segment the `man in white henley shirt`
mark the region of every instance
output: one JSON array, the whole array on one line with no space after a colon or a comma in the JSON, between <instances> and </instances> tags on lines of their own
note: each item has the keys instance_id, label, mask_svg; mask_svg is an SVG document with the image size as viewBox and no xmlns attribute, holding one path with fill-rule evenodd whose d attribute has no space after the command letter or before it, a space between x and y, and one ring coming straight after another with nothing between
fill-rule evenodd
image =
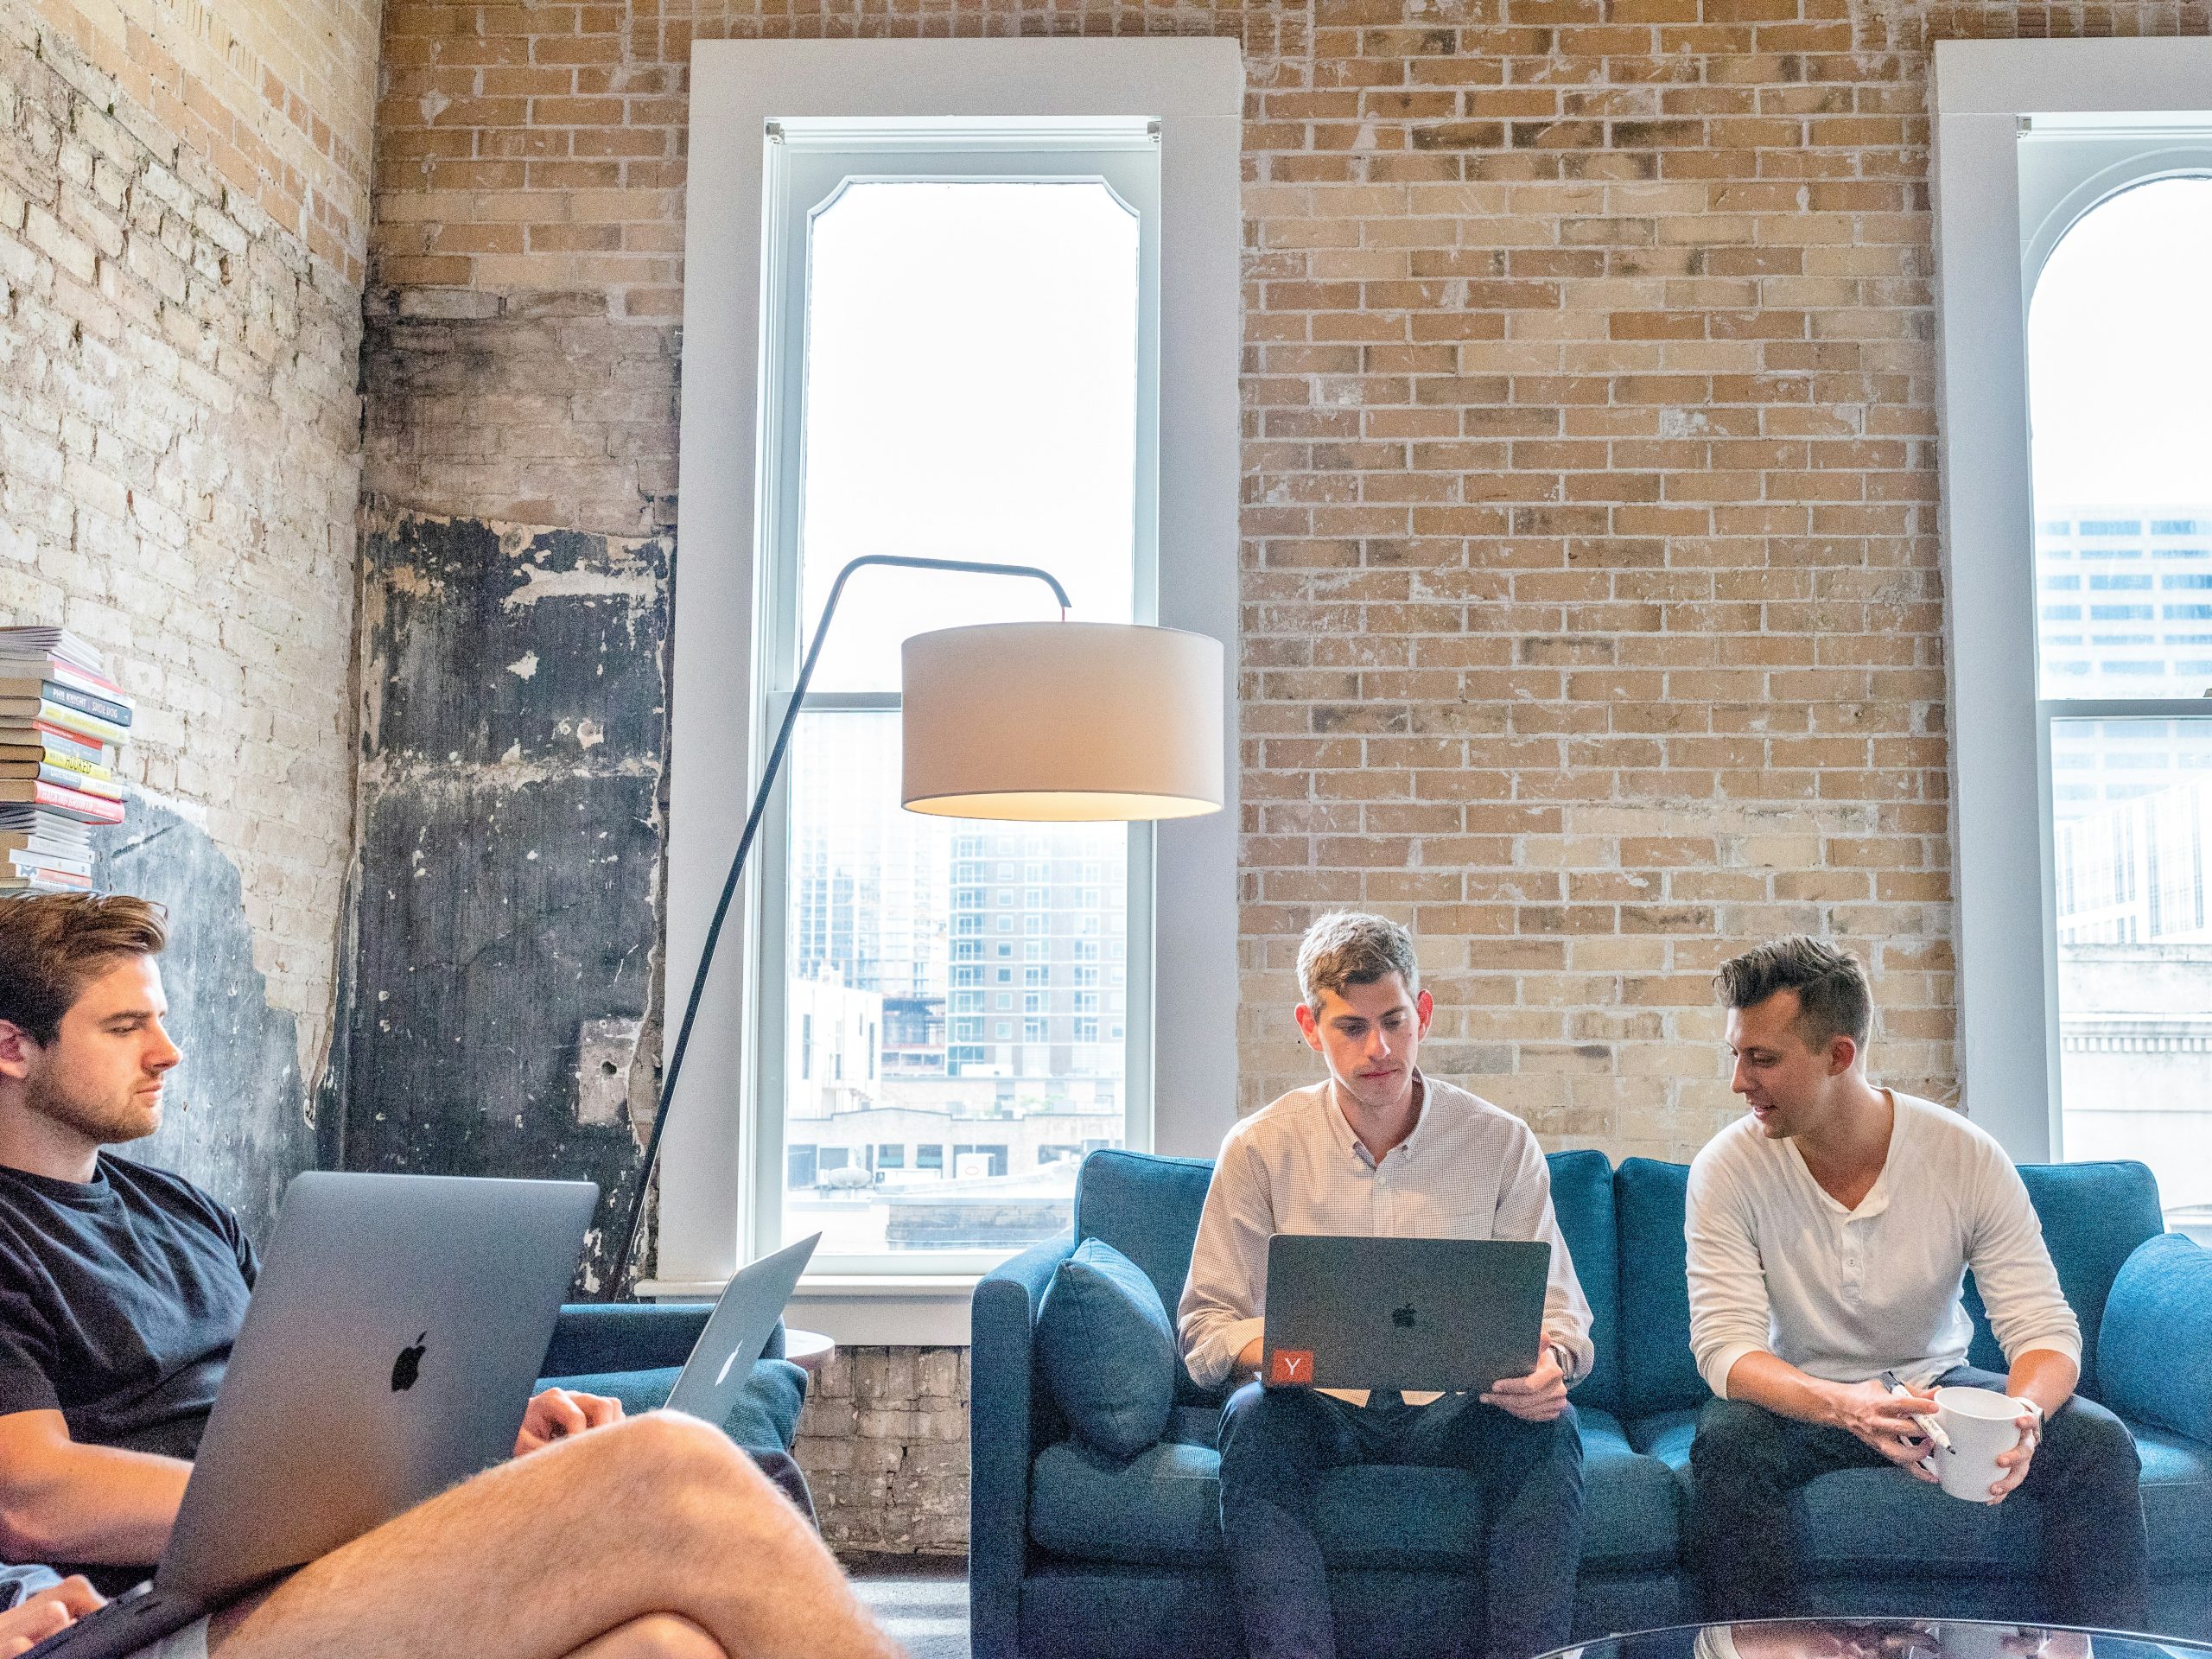
<instances>
[{"instance_id":1,"label":"man in white henley shirt","mask_svg":"<svg viewBox=\"0 0 2212 1659\"><path fill-rule=\"evenodd\" d=\"M1225 1406L1219 1435L1221 1522L1249 1659L1332 1659L1335 1649L1330 1588L1311 1521L1316 1479L1325 1470L1365 1462L1462 1467L1484 1485L1483 1603L1458 1649L1468 1659L1526 1659L1567 1641L1581 1534L1580 1442L1567 1389L1592 1369L1591 1315L1551 1206L1548 1165L1525 1123L1464 1090L1420 1074L1414 1060L1433 1005L1419 987L1412 940L1382 917L1338 913L1316 920L1300 948L1300 1029L1329 1068L1326 1082L1287 1094L1233 1128L1224 1141L1207 1194L1178 1319L1186 1366L1202 1385L1242 1382ZM1255 1378L1262 1351L1268 1237L1274 1233L1542 1240L1553 1247L1541 1345L1527 1376L1499 1380L1481 1395L1359 1394L1264 1389Z\"/></svg>"},{"instance_id":2,"label":"man in white henley shirt","mask_svg":"<svg viewBox=\"0 0 2212 1659\"><path fill-rule=\"evenodd\" d=\"M1991 1502L2023 1489L2041 1510L2043 1618L2066 1623L2140 1630L2147 1620L2147 1553L2133 1440L2117 1417L2075 1395L2082 1342L2018 1173L1993 1138L1954 1111L1867 1082L1863 1052L1872 1018L1867 979L1855 959L1822 942L1796 937L1765 944L1726 963L1719 975L1735 1064L1732 1086L1751 1109L1703 1147L1689 1174L1687 1220L1692 1350L1714 1397L1702 1411L1694 1446L1690 1554L1704 1587L1708 1618L1738 1619L1805 1614L1790 1546L1789 1496L1820 1473L1888 1461L1907 1477L1935 1481L1914 1416L1934 1412L1933 1389L1948 1385L1995 1389L2020 1402L2018 1444L2002 1455ZM1960 1293L1970 1267L2010 1370L2003 1376L1965 1364L1974 1330ZM1910 1392L1892 1396L1881 1379L1887 1371Z\"/></svg>"}]
</instances>

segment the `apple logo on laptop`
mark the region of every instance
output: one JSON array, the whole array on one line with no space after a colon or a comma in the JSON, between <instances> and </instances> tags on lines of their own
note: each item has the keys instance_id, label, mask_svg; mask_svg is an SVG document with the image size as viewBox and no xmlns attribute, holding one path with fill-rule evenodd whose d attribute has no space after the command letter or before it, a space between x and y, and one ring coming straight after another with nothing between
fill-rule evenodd
<instances>
[{"instance_id":1,"label":"apple logo on laptop","mask_svg":"<svg viewBox=\"0 0 2212 1659\"><path fill-rule=\"evenodd\" d=\"M1416 1325L1416 1313L1414 1304L1408 1303L1394 1309L1391 1315L1394 1325L1399 1328L1410 1329Z\"/></svg>"},{"instance_id":2,"label":"apple logo on laptop","mask_svg":"<svg viewBox=\"0 0 2212 1659\"><path fill-rule=\"evenodd\" d=\"M426 1351L427 1332L420 1333L413 1344L402 1350L395 1360L391 1375L391 1389L396 1393L410 1389L418 1380L421 1362Z\"/></svg>"}]
</instances>

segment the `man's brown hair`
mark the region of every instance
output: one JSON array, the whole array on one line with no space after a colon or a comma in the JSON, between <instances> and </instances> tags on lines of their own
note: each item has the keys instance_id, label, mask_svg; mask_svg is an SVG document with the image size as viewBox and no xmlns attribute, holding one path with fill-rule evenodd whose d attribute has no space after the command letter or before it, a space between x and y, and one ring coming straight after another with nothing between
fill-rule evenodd
<instances>
[{"instance_id":1,"label":"man's brown hair","mask_svg":"<svg viewBox=\"0 0 2212 1659\"><path fill-rule=\"evenodd\" d=\"M0 900L0 1020L14 1024L42 1046L54 1041L61 1019L90 982L125 957L158 954L168 942L165 911L153 902L132 895L54 894Z\"/></svg>"},{"instance_id":2,"label":"man's brown hair","mask_svg":"<svg viewBox=\"0 0 2212 1659\"><path fill-rule=\"evenodd\" d=\"M1379 915L1338 911L1316 918L1302 938L1296 965L1306 1006L1319 1017L1324 992L1343 995L1348 988L1375 982L1395 972L1399 975L1409 995L1419 989L1418 967L1412 937L1402 926Z\"/></svg>"},{"instance_id":3,"label":"man's brown hair","mask_svg":"<svg viewBox=\"0 0 2212 1659\"><path fill-rule=\"evenodd\" d=\"M1726 1005L1745 1010L1785 989L1796 991L1800 1009L1795 1027L1810 1048L1823 1048L1837 1035L1848 1035L1863 1049L1871 1033L1872 997L1866 974L1858 961L1833 944L1800 934L1770 941L1724 963L1714 982Z\"/></svg>"}]
</instances>

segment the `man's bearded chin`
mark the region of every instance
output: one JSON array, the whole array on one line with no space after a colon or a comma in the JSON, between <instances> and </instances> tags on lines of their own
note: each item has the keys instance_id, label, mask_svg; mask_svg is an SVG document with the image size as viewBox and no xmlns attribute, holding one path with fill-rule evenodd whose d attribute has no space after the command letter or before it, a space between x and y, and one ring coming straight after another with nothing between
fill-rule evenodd
<instances>
[{"instance_id":1,"label":"man's bearded chin","mask_svg":"<svg viewBox=\"0 0 2212 1659\"><path fill-rule=\"evenodd\" d=\"M157 1096L148 1104L138 1103L145 1097L129 1092L119 1099L103 1103L73 1094L48 1077L34 1079L29 1090L27 1104L35 1111L104 1145L123 1144L149 1136L160 1128L163 1109Z\"/></svg>"}]
</instances>

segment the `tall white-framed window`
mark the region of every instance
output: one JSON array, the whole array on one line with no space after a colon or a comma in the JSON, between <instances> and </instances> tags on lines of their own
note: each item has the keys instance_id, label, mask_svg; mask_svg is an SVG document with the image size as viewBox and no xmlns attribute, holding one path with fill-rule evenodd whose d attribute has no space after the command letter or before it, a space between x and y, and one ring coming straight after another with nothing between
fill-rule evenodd
<instances>
[{"instance_id":1,"label":"tall white-framed window","mask_svg":"<svg viewBox=\"0 0 2212 1659\"><path fill-rule=\"evenodd\" d=\"M1946 43L1936 67L1937 225L1944 378L1942 403L1963 1077L1968 1109L2022 1158L2136 1158L2152 1165L2177 1224L2212 1226L2212 308L2204 304L2212 223L2212 41Z\"/></svg>"},{"instance_id":2,"label":"tall white-framed window","mask_svg":"<svg viewBox=\"0 0 2212 1659\"><path fill-rule=\"evenodd\" d=\"M788 795L763 837L764 891L785 897L761 909L753 1249L762 1253L816 1232L825 1273L976 1272L1069 1225L1078 1159L1097 1147L1149 1147L1153 826L948 822L899 810L899 641L932 626L1051 617L1055 602L1041 583L893 570L870 572L847 590L794 733ZM1059 577L1086 620L1152 622L1157 619L1160 149L1151 120L780 120L767 133L762 434L764 603L755 622L773 716L779 716L832 581L849 559L875 551L1038 564ZM1140 972L1138 1013L1109 1038L1075 982L1084 944L1122 948ZM810 1069L800 1048L809 1014L881 1058L868 1072Z\"/></svg>"},{"instance_id":3,"label":"tall white-framed window","mask_svg":"<svg viewBox=\"0 0 2212 1659\"><path fill-rule=\"evenodd\" d=\"M1044 565L1067 584L1078 620L1156 621L1235 638L1239 58L1233 41L702 42L694 54L672 729L669 986L683 985L743 808L836 569L859 553L894 552ZM1041 583L871 569L846 588L747 886L743 947L720 954L664 1144L657 1294L699 1291L786 1237L825 1234L799 1316L846 1340L948 1340L964 1335L965 1282L1014 1248L1065 1227L1074 1162L1099 1145L1208 1152L1234 1115L1234 812L1162 827L944 823L898 810L897 641L927 627L1055 614Z\"/></svg>"}]
</instances>

